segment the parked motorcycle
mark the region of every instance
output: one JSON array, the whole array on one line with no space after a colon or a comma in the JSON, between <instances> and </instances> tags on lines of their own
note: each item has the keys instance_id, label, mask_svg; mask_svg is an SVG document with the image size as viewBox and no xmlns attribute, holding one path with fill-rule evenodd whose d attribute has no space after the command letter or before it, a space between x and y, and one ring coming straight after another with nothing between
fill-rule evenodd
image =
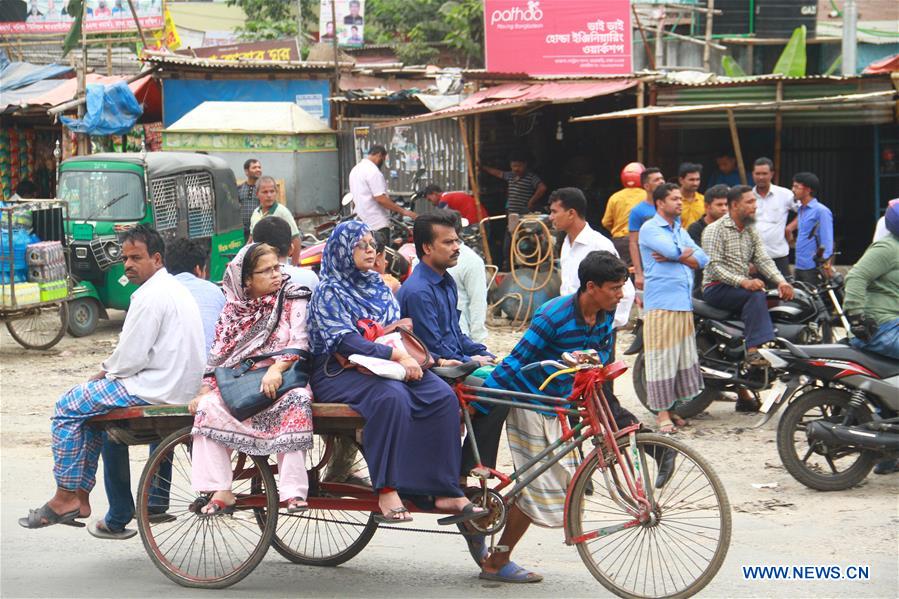
<instances>
[{"instance_id":1,"label":"parked motorcycle","mask_svg":"<svg viewBox=\"0 0 899 599\"><path fill-rule=\"evenodd\" d=\"M705 389L697 396L676 406L674 412L684 418L696 416L704 410L725 391L735 391L741 387L757 393L769 388L775 374L770 368L750 367L745 362L744 324L740 319L740 312L732 312L714 307L702 300L693 298L693 312L697 348ZM797 288L791 301L781 301L776 291L768 291L769 312L778 337L796 344L813 344L825 341L826 326L831 318L819 295ZM642 404L648 408L642 323L639 319L634 330L635 340L624 354L637 356L633 367L635 391Z\"/></svg>"},{"instance_id":2,"label":"parked motorcycle","mask_svg":"<svg viewBox=\"0 0 899 599\"><path fill-rule=\"evenodd\" d=\"M775 370L785 373L780 383L787 391L772 394L774 405L762 407L776 410L778 404L787 406L780 420L777 431L777 446L782 462L789 473L801 483L816 490L831 491L847 489L863 481L877 461L899 455L899 361L841 344L797 346L785 342L786 349L760 349Z\"/></svg>"}]
</instances>

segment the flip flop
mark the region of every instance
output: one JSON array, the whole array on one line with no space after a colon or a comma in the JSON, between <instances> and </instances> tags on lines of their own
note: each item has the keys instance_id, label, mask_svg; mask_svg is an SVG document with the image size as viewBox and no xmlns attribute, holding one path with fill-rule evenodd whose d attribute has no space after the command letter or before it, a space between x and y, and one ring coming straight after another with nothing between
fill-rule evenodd
<instances>
[{"instance_id":1,"label":"flip flop","mask_svg":"<svg viewBox=\"0 0 899 599\"><path fill-rule=\"evenodd\" d=\"M669 434L675 434L678 430L670 418L667 418L657 422L657 426L659 427L659 433L668 435Z\"/></svg>"},{"instance_id":2,"label":"flip flop","mask_svg":"<svg viewBox=\"0 0 899 599\"><path fill-rule=\"evenodd\" d=\"M217 499L211 499L206 505L212 505L212 511L204 513L201 507L196 514L203 517L211 517L223 515L232 515L235 510L235 504L228 505L224 501Z\"/></svg>"},{"instance_id":3,"label":"flip flop","mask_svg":"<svg viewBox=\"0 0 899 599\"><path fill-rule=\"evenodd\" d=\"M17 519L20 526L31 529L43 528L57 524L63 524L73 522L80 514L80 507L64 514L58 514L50 508L48 503L35 510L29 510L28 517Z\"/></svg>"},{"instance_id":4,"label":"flip flop","mask_svg":"<svg viewBox=\"0 0 899 599\"><path fill-rule=\"evenodd\" d=\"M124 528L120 531L116 531L110 530L103 520L97 520L93 526L88 527L88 532L93 536L100 539L115 540L125 540L133 537L139 532L135 529Z\"/></svg>"},{"instance_id":5,"label":"flip flop","mask_svg":"<svg viewBox=\"0 0 899 599\"><path fill-rule=\"evenodd\" d=\"M286 513L291 514L303 512L308 510L309 506L304 498L298 496L292 498L287 501L287 508Z\"/></svg>"},{"instance_id":6,"label":"flip flop","mask_svg":"<svg viewBox=\"0 0 899 599\"><path fill-rule=\"evenodd\" d=\"M476 512L477 506L470 502L457 514L442 518L438 520L438 525L444 525L457 524L481 518L489 514L487 511L482 509Z\"/></svg>"},{"instance_id":7,"label":"flip flop","mask_svg":"<svg viewBox=\"0 0 899 599\"><path fill-rule=\"evenodd\" d=\"M489 552L486 543L486 536L479 533L473 533L462 523L458 523L457 527L463 535L466 541L470 555L477 565L481 568Z\"/></svg>"},{"instance_id":8,"label":"flip flop","mask_svg":"<svg viewBox=\"0 0 899 599\"><path fill-rule=\"evenodd\" d=\"M507 583L532 583L541 582L544 578L540 575L529 571L510 561L494 573L487 572L482 570L479 576L480 579Z\"/></svg>"},{"instance_id":9,"label":"flip flop","mask_svg":"<svg viewBox=\"0 0 899 599\"><path fill-rule=\"evenodd\" d=\"M402 514L408 514L409 510L403 507L389 509L387 514L377 513L374 517L375 522L382 524L405 524L413 521L413 517L403 518L395 518L395 516Z\"/></svg>"}]
</instances>

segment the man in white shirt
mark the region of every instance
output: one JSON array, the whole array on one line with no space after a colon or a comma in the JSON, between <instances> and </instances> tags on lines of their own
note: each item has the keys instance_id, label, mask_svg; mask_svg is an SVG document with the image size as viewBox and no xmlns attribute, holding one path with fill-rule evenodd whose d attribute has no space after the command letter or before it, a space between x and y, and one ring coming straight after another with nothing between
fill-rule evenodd
<instances>
[{"instance_id":1,"label":"man in white shirt","mask_svg":"<svg viewBox=\"0 0 899 599\"><path fill-rule=\"evenodd\" d=\"M485 263L483 259L473 250L460 241L460 252L456 266L451 267L447 270L456 283L458 295L459 323L461 331L477 343L485 344L488 336L488 332L485 325L487 308L487 285ZM457 217L456 222L457 235L461 235L461 219Z\"/></svg>"},{"instance_id":2,"label":"man in white shirt","mask_svg":"<svg viewBox=\"0 0 899 599\"><path fill-rule=\"evenodd\" d=\"M127 280L141 287L131 296L130 305L116 349L102 365L102 370L88 381L69 390L57 402L51 426L56 493L48 502L18 521L25 528L38 528L61 523L72 524L75 519L90 516L89 494L94 485L104 432L87 425L88 419L125 407L153 404L188 404L199 388L206 363L203 327L199 308L187 289L164 269L164 242L157 231L139 224L122 235L122 254Z\"/></svg>"},{"instance_id":3,"label":"man in white shirt","mask_svg":"<svg viewBox=\"0 0 899 599\"><path fill-rule=\"evenodd\" d=\"M291 281L297 285L307 287L310 291L314 291L320 281L318 275L310 269L287 264L287 258L291 245L291 231L288 225L280 218L269 216L258 221L252 230L252 237L255 242L265 243L274 247L277 251L282 273L288 275Z\"/></svg>"},{"instance_id":4,"label":"man in white shirt","mask_svg":"<svg viewBox=\"0 0 899 599\"><path fill-rule=\"evenodd\" d=\"M289 209L277 201L278 191L278 185L274 178L269 176L261 176L256 185L256 191L259 205L254 211L250 220L250 227L251 231L261 219L270 216L281 218L290 227L292 239L288 254L294 262L299 262L300 256L300 233L293 215ZM251 241L255 241L251 236Z\"/></svg>"},{"instance_id":5,"label":"man in white shirt","mask_svg":"<svg viewBox=\"0 0 899 599\"><path fill-rule=\"evenodd\" d=\"M584 194L580 189L568 187L555 190L550 197L550 219L555 229L566 233L560 256L561 282L560 295L569 295L577 292L580 286L578 274L578 267L586 255L593 251L600 250L608 251L617 257L618 253L612 241L591 228L585 219L586 201ZM617 329L627 324L635 296L635 288L629 279L623 289L624 296L617 306L613 325Z\"/></svg>"},{"instance_id":6,"label":"man in white shirt","mask_svg":"<svg viewBox=\"0 0 899 599\"><path fill-rule=\"evenodd\" d=\"M764 247L780 272L785 278L790 276L789 261L789 245L787 237L787 222L790 211L796 212L797 207L792 190L772 184L774 173L774 163L768 158L762 157L755 160L752 175L755 185L752 190L757 199L756 226Z\"/></svg>"},{"instance_id":7,"label":"man in white shirt","mask_svg":"<svg viewBox=\"0 0 899 599\"><path fill-rule=\"evenodd\" d=\"M373 145L369 150L368 155L353 168L349 175L349 184L354 203L356 216L373 230L382 234L385 239L389 239L390 211L415 219L416 213L401 207L391 200L387 194L387 185L381 169L386 159L387 151L385 147L380 145Z\"/></svg>"}]
</instances>

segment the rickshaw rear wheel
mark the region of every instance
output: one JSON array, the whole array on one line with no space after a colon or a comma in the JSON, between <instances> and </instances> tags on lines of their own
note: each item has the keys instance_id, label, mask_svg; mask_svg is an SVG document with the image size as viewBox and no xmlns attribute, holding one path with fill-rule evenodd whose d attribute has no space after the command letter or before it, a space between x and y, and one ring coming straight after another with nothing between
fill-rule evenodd
<instances>
[{"instance_id":1,"label":"rickshaw rear wheel","mask_svg":"<svg viewBox=\"0 0 899 599\"><path fill-rule=\"evenodd\" d=\"M345 563L360 553L370 541L379 527L371 512L312 508L302 512L291 514L287 513L286 507L281 507L272 544L276 551L289 561L298 564L323 567L333 567ZM313 448L307 450L307 469L310 480L310 498L342 497L328 489L328 483L319 482L328 479L327 468L340 459L339 454L346 453L346 447L338 450L336 435L313 434ZM367 468L358 447L351 464L344 464L344 469L355 476L366 477ZM259 513L257 517L260 527L267 525L265 513ZM272 455L268 463L273 467L275 459Z\"/></svg>"},{"instance_id":2,"label":"rickshaw rear wheel","mask_svg":"<svg viewBox=\"0 0 899 599\"><path fill-rule=\"evenodd\" d=\"M139 530L144 546L152 561L166 577L184 587L217 589L229 587L246 577L264 558L277 528L278 494L274 477L264 456L252 456L232 451L232 467L234 474L232 489L238 500L234 514L202 515L199 510L208 503L211 493L199 493L193 490L191 482L191 462L192 440L190 427L185 427L164 439L150 457L141 476L137 505ZM270 518L260 518L260 514L275 514Z\"/></svg>"},{"instance_id":3,"label":"rickshaw rear wheel","mask_svg":"<svg viewBox=\"0 0 899 599\"><path fill-rule=\"evenodd\" d=\"M6 326L10 334L16 342L28 349L43 350L51 348L59 342L65 334L69 311L67 302L61 302L57 305L53 304L39 308L23 317L7 320Z\"/></svg>"}]
</instances>

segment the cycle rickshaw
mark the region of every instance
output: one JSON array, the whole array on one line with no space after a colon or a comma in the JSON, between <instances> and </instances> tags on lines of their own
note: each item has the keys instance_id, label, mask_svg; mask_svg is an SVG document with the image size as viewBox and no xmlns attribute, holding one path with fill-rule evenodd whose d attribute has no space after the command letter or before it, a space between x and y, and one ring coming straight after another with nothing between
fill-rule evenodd
<instances>
[{"instance_id":1,"label":"cycle rickshaw","mask_svg":"<svg viewBox=\"0 0 899 599\"><path fill-rule=\"evenodd\" d=\"M65 201L53 199L32 199L12 202L8 201L0 209L0 233L3 237L3 250L0 255L0 322L5 322L7 329L14 340L27 349L49 349L58 343L65 334L68 317L68 303L72 297L73 286L69 273L67 252L63 251L61 264L53 264L54 269L60 273L53 282L39 283L28 283L23 280L16 282L16 272L21 270L16 255L23 261L26 248L19 241L20 234L29 235L17 229L19 217L26 214L38 237L44 241L57 241L66 246L64 225L68 220L68 206Z\"/></svg>"},{"instance_id":2,"label":"cycle rickshaw","mask_svg":"<svg viewBox=\"0 0 899 599\"><path fill-rule=\"evenodd\" d=\"M572 396L556 398L479 387L465 382L477 364L431 369L455 387L470 442L474 443L468 406L472 402L533 410L551 409L563 423L563 436L511 475L478 465L471 473L481 486L469 499L488 510L487 516L469 523L479 534L494 535L505 525L507 507L520 491L552 464L580 446L593 443L568 486L565 507L565 543L575 545L587 569L606 588L622 597L684 597L693 595L710 582L722 564L731 538L731 510L722 484L707 462L685 445L666 436L640 432L638 424L618 430L599 385L627 370L622 362L601 366L593 353L565 354L563 362L544 362L528 366L551 366L557 370L546 382L565 372L575 376ZM289 515L277 499L276 466L265 457L232 453L236 509L233 516L201 516L200 509L209 495L193 492L190 482L191 417L184 406L150 406L121 409L91 420L121 442L138 445L163 439L146 464L139 485L137 516L144 546L156 566L173 581L187 587L224 588L241 580L259 564L270 546L293 563L334 567L356 556L376 534L377 497L369 485L328 482L327 472L337 436L357 437L365 422L351 409L341 404L312 404L316 444L307 457L310 482L308 511ZM167 518L150 517L149 507L167 503ZM412 512L433 511L406 500L406 507ZM662 481L660 464L667 461L670 467ZM580 418L572 427L568 423L568 416ZM542 407L527 400L543 401Z\"/></svg>"}]
</instances>

